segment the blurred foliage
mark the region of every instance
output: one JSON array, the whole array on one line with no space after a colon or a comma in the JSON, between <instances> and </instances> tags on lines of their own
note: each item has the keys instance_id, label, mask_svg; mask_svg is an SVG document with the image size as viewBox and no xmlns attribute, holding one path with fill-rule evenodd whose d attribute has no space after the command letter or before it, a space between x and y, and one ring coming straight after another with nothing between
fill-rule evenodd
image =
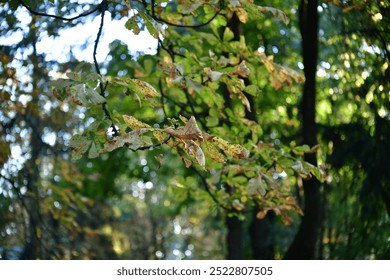
<instances>
[{"instance_id":1,"label":"blurred foliage","mask_svg":"<svg viewBox=\"0 0 390 280\"><path fill-rule=\"evenodd\" d=\"M389 149L385 143L389 130L389 55L388 4L384 1L325 1L320 7L320 58L318 72L317 122L319 126L318 146L300 145L300 105L302 70L296 1L274 1L271 8L258 1L104 1L98 7L93 1L80 4L76 1L23 1L33 12L28 14L20 1L1 1L0 8L2 39L15 37L17 42L0 45L0 169L0 258L70 259L223 259L226 254L226 217L233 215L244 221L245 228L249 227L252 208L258 209L257 218L261 219L272 213L280 217L272 223L272 233L275 258L282 258L294 235L302 212L302 181L315 177L323 182L324 219L318 258L337 259L390 258L389 230L390 180L386 167ZM128 18L125 27L135 34L145 30L158 40L157 55L131 54L129 46L117 40L111 43L107 61L95 65L77 61L71 52L64 54L66 63L50 60L37 51L37 43L45 37L57 37L63 29L71 28L107 10L113 19ZM321 164L318 168L303 161L304 153L317 153ZM41 16L37 12L77 18L66 22L53 18ZM246 258L253 258L246 242ZM89 11L97 11L89 15L77 17Z\"/></svg>"}]
</instances>

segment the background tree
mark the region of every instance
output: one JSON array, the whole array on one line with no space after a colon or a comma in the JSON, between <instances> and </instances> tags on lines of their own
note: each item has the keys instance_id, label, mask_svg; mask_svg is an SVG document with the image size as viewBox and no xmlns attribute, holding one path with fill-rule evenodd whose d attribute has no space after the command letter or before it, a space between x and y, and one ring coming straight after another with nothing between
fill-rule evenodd
<instances>
[{"instance_id":1,"label":"background tree","mask_svg":"<svg viewBox=\"0 0 390 280\"><path fill-rule=\"evenodd\" d=\"M165 258L284 258L383 258L387 257L388 247L377 244L386 243L386 208L358 200L362 190L386 199L386 172L377 167L383 160L385 125L388 118L386 73L388 66L385 13L389 6L381 2L342 4L334 0L332 5L307 3L320 17L320 37L317 106L313 95L301 93L302 76L292 69L305 67L306 87L313 87L316 59L304 59L302 64L296 1L274 1L271 8L258 1L161 2L157 1L105 1L89 4L54 2L11 1L3 4L1 12L6 20L1 28L12 33L20 26L13 14L29 10L32 24L20 43L2 47L1 112L2 133L0 138L2 167L1 174L1 258L129 258L142 259ZM48 60L33 47L47 34L58 35L61 29L70 27L95 16L102 22L94 37L94 65L77 63L70 52L65 64ZM131 56L127 45L114 40L107 61L101 64L95 59L108 14L117 19L128 17L126 27L135 33L146 30L158 41L157 54ZM353 139L359 143L358 131L367 131L364 141L371 143L372 151L378 149L375 164L362 164L365 156L353 159L357 152L348 155L347 127L359 127ZM317 161L334 165L323 191L307 186L314 181L304 181L314 175L320 181L324 179L324 171L303 160L304 155L313 155L318 149L315 138L321 143ZM301 137L301 127L308 128L300 113L307 96L312 96L310 124L318 123L318 131L309 128L310 135ZM358 31L334 28L334 12L344 25L362 14L366 26ZM324 223L307 223L311 218L318 219L320 207L310 199L310 191L314 191L315 200L325 201ZM342 93L363 85L368 86L360 98ZM381 179L376 192L370 192L373 175ZM22 162L18 166L13 159L18 148L23 152ZM311 243L299 242L302 232L310 232ZM360 40L348 40L355 32L363 32ZM355 65L357 70L347 72L339 72L348 65ZM365 110L350 110L357 101ZM299 205L305 209L305 216L299 224L301 211ZM294 254L305 247L305 255ZM361 209L358 216L350 209ZM26 58L19 54L32 51ZM29 107L36 108L26 116ZM344 54L339 48L349 47ZM315 24L312 35L315 40Z\"/></svg>"}]
</instances>

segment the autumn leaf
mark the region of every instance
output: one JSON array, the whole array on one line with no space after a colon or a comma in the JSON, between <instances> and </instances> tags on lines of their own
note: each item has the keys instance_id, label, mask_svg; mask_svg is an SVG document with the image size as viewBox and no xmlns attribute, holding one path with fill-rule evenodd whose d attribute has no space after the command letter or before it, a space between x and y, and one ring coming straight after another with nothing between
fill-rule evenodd
<instances>
[{"instance_id":1,"label":"autumn leaf","mask_svg":"<svg viewBox=\"0 0 390 280\"><path fill-rule=\"evenodd\" d=\"M261 13L268 12L272 13L273 16L280 20L281 20L287 25L289 24L290 20L284 12L278 9L271 7L262 6L258 6L258 11L263 12Z\"/></svg>"},{"instance_id":2,"label":"autumn leaf","mask_svg":"<svg viewBox=\"0 0 390 280\"><path fill-rule=\"evenodd\" d=\"M265 208L261 210L256 214L256 218L259 219L263 219L266 215L270 209L266 208Z\"/></svg>"},{"instance_id":3,"label":"autumn leaf","mask_svg":"<svg viewBox=\"0 0 390 280\"><path fill-rule=\"evenodd\" d=\"M168 134L183 140L185 139L194 140L199 140L203 139L201 130L199 128L197 124L194 116L192 116L184 127L172 128L165 128L163 131Z\"/></svg>"},{"instance_id":4,"label":"autumn leaf","mask_svg":"<svg viewBox=\"0 0 390 280\"><path fill-rule=\"evenodd\" d=\"M249 156L249 151L245 148L238 144L231 144L225 140L219 137L214 137L212 140L217 146L223 150L225 154L229 155L235 158L241 159L248 158Z\"/></svg>"},{"instance_id":5,"label":"autumn leaf","mask_svg":"<svg viewBox=\"0 0 390 280\"><path fill-rule=\"evenodd\" d=\"M153 133L154 137L156 138L159 143L163 143L167 140L164 137L164 133L162 131L158 130L154 130Z\"/></svg>"},{"instance_id":6,"label":"autumn leaf","mask_svg":"<svg viewBox=\"0 0 390 280\"><path fill-rule=\"evenodd\" d=\"M218 151L218 150L214 145L214 144L208 141L205 141L204 144L205 149L204 149L207 155L211 157L210 158L216 162L221 163L225 163L226 161L226 159L224 155Z\"/></svg>"},{"instance_id":7,"label":"autumn leaf","mask_svg":"<svg viewBox=\"0 0 390 280\"><path fill-rule=\"evenodd\" d=\"M213 81L213 82L218 80L223 74L222 72L210 70L212 69L209 67L205 67L203 70L210 80Z\"/></svg>"},{"instance_id":8,"label":"autumn leaf","mask_svg":"<svg viewBox=\"0 0 390 280\"><path fill-rule=\"evenodd\" d=\"M245 23L248 21L248 14L246 10L241 7L237 7L236 9L236 13L240 21L240 22Z\"/></svg>"},{"instance_id":9,"label":"autumn leaf","mask_svg":"<svg viewBox=\"0 0 390 280\"><path fill-rule=\"evenodd\" d=\"M110 152L114 150L124 146L126 143L128 147L128 148L134 150L135 150L141 147L144 143L145 142L141 139L140 135L150 130L145 128L143 129L138 129L117 137L112 140L107 141L104 145L104 151L106 152Z\"/></svg>"},{"instance_id":10,"label":"autumn leaf","mask_svg":"<svg viewBox=\"0 0 390 280\"><path fill-rule=\"evenodd\" d=\"M202 150L198 144L192 140L186 140L185 143L185 150L187 154L191 156L191 155L194 156L195 160L199 165L204 166L205 166L205 156Z\"/></svg>"},{"instance_id":11,"label":"autumn leaf","mask_svg":"<svg viewBox=\"0 0 390 280\"><path fill-rule=\"evenodd\" d=\"M235 73L244 78L248 78L250 73L250 71L248 67L246 65L245 61L242 61L236 68Z\"/></svg>"},{"instance_id":12,"label":"autumn leaf","mask_svg":"<svg viewBox=\"0 0 390 280\"><path fill-rule=\"evenodd\" d=\"M277 64L273 62L273 58L274 57L270 56L266 58L261 58L261 59L270 75L270 80L272 88L273 87L277 90L281 88L283 84L283 83L287 83L288 86L291 87L293 83L292 80L293 79L297 82L302 82L305 80L304 79L300 74L293 70L287 67Z\"/></svg>"},{"instance_id":13,"label":"autumn leaf","mask_svg":"<svg viewBox=\"0 0 390 280\"><path fill-rule=\"evenodd\" d=\"M128 85L129 90L141 95L145 98L148 99L155 97L159 97L160 95L150 84L144 81L137 79L127 79Z\"/></svg>"},{"instance_id":14,"label":"autumn leaf","mask_svg":"<svg viewBox=\"0 0 390 280\"><path fill-rule=\"evenodd\" d=\"M125 24L125 26L128 30L132 31L135 35L137 35L139 34L141 30L138 24L137 19L137 15L133 15L130 19L129 18Z\"/></svg>"},{"instance_id":15,"label":"autumn leaf","mask_svg":"<svg viewBox=\"0 0 390 280\"><path fill-rule=\"evenodd\" d=\"M122 116L127 126L133 130L135 130L143 128L151 128L151 126L138 120L132 116L126 115L124 115Z\"/></svg>"},{"instance_id":16,"label":"autumn leaf","mask_svg":"<svg viewBox=\"0 0 390 280\"><path fill-rule=\"evenodd\" d=\"M91 145L92 141L89 137L82 135L74 135L70 140L68 144L69 147L73 148L71 152L71 154L72 158L76 160L81 159L83 155L87 152Z\"/></svg>"}]
</instances>

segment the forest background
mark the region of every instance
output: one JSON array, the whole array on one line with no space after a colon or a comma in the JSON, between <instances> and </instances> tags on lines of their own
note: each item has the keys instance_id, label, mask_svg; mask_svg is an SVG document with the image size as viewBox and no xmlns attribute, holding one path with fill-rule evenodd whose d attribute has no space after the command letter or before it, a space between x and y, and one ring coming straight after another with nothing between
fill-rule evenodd
<instances>
[{"instance_id":1,"label":"forest background","mask_svg":"<svg viewBox=\"0 0 390 280\"><path fill-rule=\"evenodd\" d=\"M0 259L390 259L390 176L387 161L390 157L388 138L390 134L389 41L389 1L253 1L249 0L213 1L16 1L0 1L0 39L16 38L15 42L0 44ZM130 53L131 46L119 40L111 41L109 53L103 63L97 60L101 35L116 31L104 29L108 16L115 20L126 18L125 26L129 33L149 32L156 40L156 53ZM100 20L99 29L87 31L85 45L63 50L61 58L47 56L38 46L46 37L59 38L62 31L81 25L94 19ZM91 64L77 60L73 51L93 45Z\"/></svg>"}]
</instances>

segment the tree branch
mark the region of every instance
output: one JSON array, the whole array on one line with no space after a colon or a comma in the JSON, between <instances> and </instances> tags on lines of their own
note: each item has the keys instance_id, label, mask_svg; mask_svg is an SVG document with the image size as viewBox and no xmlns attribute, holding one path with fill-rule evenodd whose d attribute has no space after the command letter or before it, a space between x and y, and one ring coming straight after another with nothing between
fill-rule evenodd
<instances>
[{"instance_id":1,"label":"tree branch","mask_svg":"<svg viewBox=\"0 0 390 280\"><path fill-rule=\"evenodd\" d=\"M210 196L215 203L220 207L225 210L229 211L233 210L232 209L224 205L219 201L218 200L211 191L210 188L210 187L207 181L201 173L197 168L193 167L192 169L197 173L203 184L206 191Z\"/></svg>"},{"instance_id":2,"label":"tree branch","mask_svg":"<svg viewBox=\"0 0 390 280\"><path fill-rule=\"evenodd\" d=\"M19 4L23 6L25 8L32 14L39 16L49 17L65 21L72 21L79 18L87 16L99 10L101 7L106 1L102 1L99 5L89 11L86 12L73 17L65 17L52 14L49 14L37 11L33 9L29 6L22 0L17 0Z\"/></svg>"},{"instance_id":3,"label":"tree branch","mask_svg":"<svg viewBox=\"0 0 390 280\"><path fill-rule=\"evenodd\" d=\"M219 1L219 6L217 11L210 19L203 23L192 25L179 24L173 23L163 19L159 18L156 15L155 17L154 6L152 8L152 13L151 15L149 14L152 18L161 23L165 23L166 24L174 27L191 28L198 28L203 27L207 25L217 17L224 8L224 1L222 0ZM153 0L152 3L154 2Z\"/></svg>"}]
</instances>

